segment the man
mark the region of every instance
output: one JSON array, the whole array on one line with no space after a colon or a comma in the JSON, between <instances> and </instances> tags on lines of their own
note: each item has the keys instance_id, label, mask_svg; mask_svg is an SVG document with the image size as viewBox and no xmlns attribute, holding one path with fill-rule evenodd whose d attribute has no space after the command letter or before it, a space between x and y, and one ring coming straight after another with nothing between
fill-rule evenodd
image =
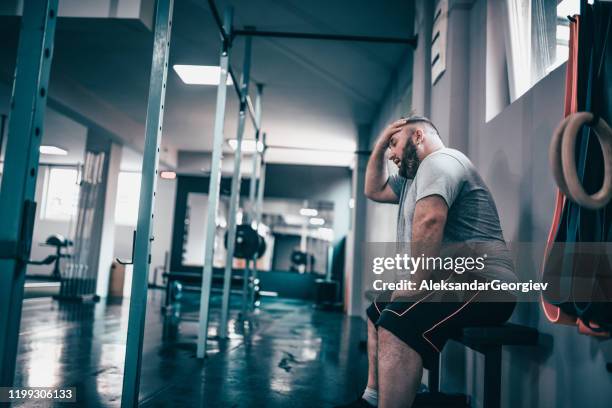
<instances>
[{"instance_id":1,"label":"man","mask_svg":"<svg viewBox=\"0 0 612 408\"><path fill-rule=\"evenodd\" d=\"M503 282L516 282L511 259L506 248L495 204L489 190L468 158L459 151L445 147L435 126L429 119L418 115L392 122L381 134L372 153L366 170L365 195L374 201L399 204L397 224L397 242L407 244L412 254L435 257L439 255L443 243L492 243L496 249L487 260L485 269L469 273L471 279L482 281L497 279ZM361 398L343 407L411 407L421 382L423 368L429 368L448 339L463 327L501 323L509 318L515 306L514 295L504 292L477 291L451 295L417 290L411 291L394 291L390 297L380 297L368 308L368 380L366 389ZM387 176L385 155L388 150L388 157L399 169L399 175ZM418 283L432 277L432 272L420 269L411 278ZM459 281L469 275L450 272L450 278Z\"/></svg>"}]
</instances>

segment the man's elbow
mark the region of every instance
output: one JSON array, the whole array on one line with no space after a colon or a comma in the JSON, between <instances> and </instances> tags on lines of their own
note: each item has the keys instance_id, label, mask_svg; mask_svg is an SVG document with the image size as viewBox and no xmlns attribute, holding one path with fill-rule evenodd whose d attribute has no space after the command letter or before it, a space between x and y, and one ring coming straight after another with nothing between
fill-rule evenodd
<instances>
[{"instance_id":1,"label":"man's elbow","mask_svg":"<svg viewBox=\"0 0 612 408\"><path fill-rule=\"evenodd\" d=\"M366 185L365 187L364 185L364 194L368 199L375 200L374 195L375 197L375 192L370 188Z\"/></svg>"},{"instance_id":2,"label":"man's elbow","mask_svg":"<svg viewBox=\"0 0 612 408\"><path fill-rule=\"evenodd\" d=\"M435 229L443 230L446 223L446 214L439 212L431 212L431 213L424 215L420 218L418 223L420 228L427 230L437 230Z\"/></svg>"}]
</instances>

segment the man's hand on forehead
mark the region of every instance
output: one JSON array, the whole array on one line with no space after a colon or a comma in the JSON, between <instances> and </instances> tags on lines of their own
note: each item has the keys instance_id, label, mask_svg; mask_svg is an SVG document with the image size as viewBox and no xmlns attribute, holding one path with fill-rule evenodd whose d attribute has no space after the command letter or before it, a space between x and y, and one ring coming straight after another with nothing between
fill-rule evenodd
<instances>
[{"instance_id":1,"label":"man's hand on forehead","mask_svg":"<svg viewBox=\"0 0 612 408\"><path fill-rule=\"evenodd\" d=\"M392 136L401 131L406 124L408 119L400 119L393 122L386 127L381 134L380 140L385 144L385 147L388 147Z\"/></svg>"}]
</instances>

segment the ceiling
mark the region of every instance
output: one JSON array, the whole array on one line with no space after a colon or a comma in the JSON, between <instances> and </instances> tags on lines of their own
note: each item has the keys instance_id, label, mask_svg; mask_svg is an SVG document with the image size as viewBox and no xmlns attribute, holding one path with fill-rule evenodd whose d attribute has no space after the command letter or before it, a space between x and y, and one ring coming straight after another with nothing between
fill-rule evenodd
<instances>
[{"instance_id":1,"label":"ceiling","mask_svg":"<svg viewBox=\"0 0 612 408\"><path fill-rule=\"evenodd\" d=\"M294 147L288 150L271 149L268 161L297 163L340 160L337 151L355 151L357 125L370 123L375 116L394 71L411 50L407 45L397 45L290 39L273 39L253 38L251 81L264 84L262 123L270 145ZM101 18L62 18L58 21L51 81L56 81L87 96L77 105L90 103L109 108L127 122L144 127L152 47L152 34L140 20ZM286 0L216 1L220 12L230 3L234 8L234 27L252 26L264 30L402 37L411 37L412 8L410 2L398 0L379 2L364 0L308 1ZM217 87L185 85L171 69L169 73L163 135L165 142L178 150L193 151L211 151ZM220 44L218 31L206 1L175 0L170 64L193 64L218 65ZM0 80L9 83L13 73L18 33L18 18L1 17L0 34L5 45L0 50ZM234 139L238 115L236 94L230 86L225 121L225 137ZM229 60L238 75L242 70L244 38L236 38ZM143 139L141 132L130 129L128 137ZM245 137L252 138L254 131L248 122ZM331 150L325 154L296 148Z\"/></svg>"}]
</instances>

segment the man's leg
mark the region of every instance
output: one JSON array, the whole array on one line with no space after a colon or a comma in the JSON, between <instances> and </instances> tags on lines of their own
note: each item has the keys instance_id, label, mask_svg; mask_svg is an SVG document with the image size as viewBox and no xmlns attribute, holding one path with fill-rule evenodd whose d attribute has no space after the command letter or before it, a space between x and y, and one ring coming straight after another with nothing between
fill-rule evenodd
<instances>
[{"instance_id":1,"label":"man's leg","mask_svg":"<svg viewBox=\"0 0 612 408\"><path fill-rule=\"evenodd\" d=\"M375 326L369 318L367 324L368 331L367 336L368 369L368 374L367 387L373 390L378 390L377 362L378 356L378 335L377 330Z\"/></svg>"},{"instance_id":2,"label":"man's leg","mask_svg":"<svg viewBox=\"0 0 612 408\"><path fill-rule=\"evenodd\" d=\"M387 330L379 326L377 335L378 349L378 400L380 408L393 408L397 407L406 408L412 405L422 378L423 370L423 363L420 355L397 337Z\"/></svg>"}]
</instances>

